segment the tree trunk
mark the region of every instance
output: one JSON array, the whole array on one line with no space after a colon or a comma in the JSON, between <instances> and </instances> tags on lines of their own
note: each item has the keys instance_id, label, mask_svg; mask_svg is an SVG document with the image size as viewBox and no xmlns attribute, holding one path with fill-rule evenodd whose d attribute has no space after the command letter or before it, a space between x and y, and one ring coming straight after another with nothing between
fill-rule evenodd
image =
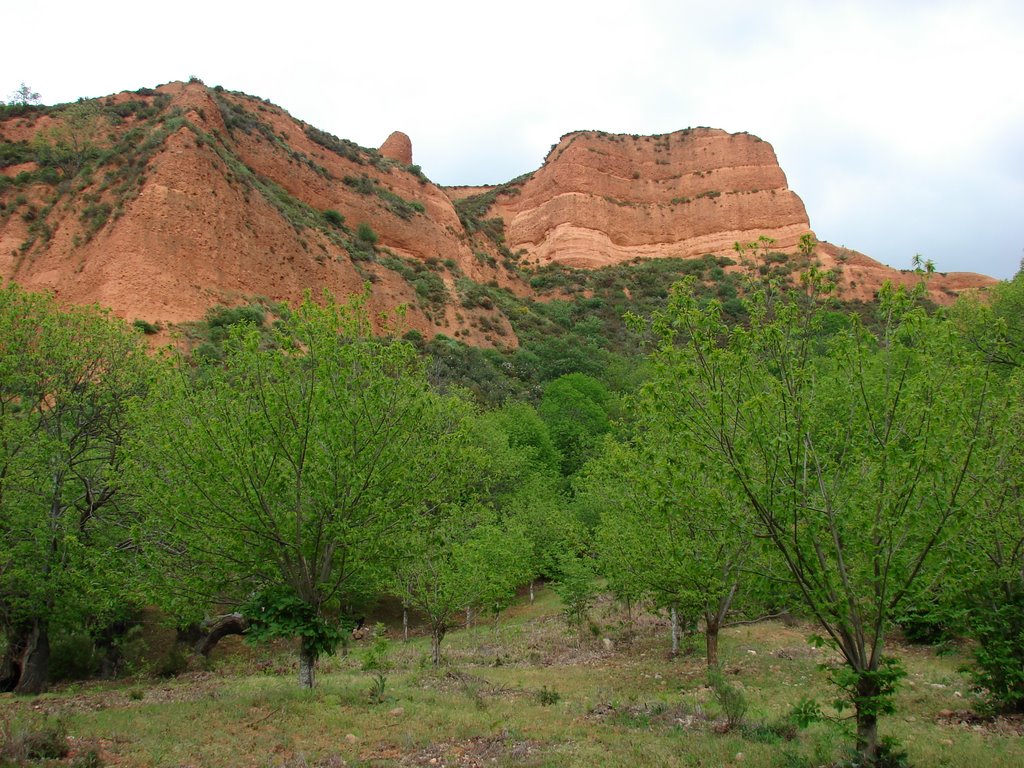
<instances>
[{"instance_id":1,"label":"tree trunk","mask_svg":"<svg viewBox=\"0 0 1024 768\"><path fill-rule=\"evenodd\" d=\"M472 626L472 607L466 607L465 612L466 620L465 627L468 631Z\"/></svg>"},{"instance_id":2,"label":"tree trunk","mask_svg":"<svg viewBox=\"0 0 1024 768\"><path fill-rule=\"evenodd\" d=\"M316 656L308 646L304 638L300 650L299 677L299 682L300 688L311 689L315 687L315 668Z\"/></svg>"},{"instance_id":3,"label":"tree trunk","mask_svg":"<svg viewBox=\"0 0 1024 768\"><path fill-rule=\"evenodd\" d=\"M531 606L534 602L535 597L534 588L534 581L532 578L529 583L529 598Z\"/></svg>"},{"instance_id":4,"label":"tree trunk","mask_svg":"<svg viewBox=\"0 0 1024 768\"><path fill-rule=\"evenodd\" d=\"M680 628L676 604L673 603L670 608L671 626L671 653L673 657L678 656L680 648Z\"/></svg>"},{"instance_id":5,"label":"tree trunk","mask_svg":"<svg viewBox=\"0 0 1024 768\"><path fill-rule=\"evenodd\" d=\"M856 750L862 758L861 764L867 766L873 766L877 763L879 741L877 715L874 710L877 705L876 698L880 693L877 681L862 675L857 684L857 696L866 702L866 706L861 706L855 702L856 728Z\"/></svg>"},{"instance_id":6,"label":"tree trunk","mask_svg":"<svg viewBox=\"0 0 1024 768\"><path fill-rule=\"evenodd\" d=\"M220 639L228 635L236 634L241 636L248 630L248 621L241 614L235 613L222 616L208 623L204 622L202 628L208 632L198 640L195 646L195 651L204 656L208 656Z\"/></svg>"},{"instance_id":7,"label":"tree trunk","mask_svg":"<svg viewBox=\"0 0 1024 768\"><path fill-rule=\"evenodd\" d=\"M0 663L0 692L4 693L13 691L21 676L21 669L22 659L28 640L28 628L18 627L8 630L7 647Z\"/></svg>"},{"instance_id":8,"label":"tree trunk","mask_svg":"<svg viewBox=\"0 0 1024 768\"><path fill-rule=\"evenodd\" d=\"M718 649L719 631L728 612L738 587L738 582L733 582L727 594L720 599L714 612L708 609L705 610L706 662L709 668L719 666Z\"/></svg>"},{"instance_id":9,"label":"tree trunk","mask_svg":"<svg viewBox=\"0 0 1024 768\"><path fill-rule=\"evenodd\" d=\"M409 637L408 606L403 606L403 641L408 641Z\"/></svg>"},{"instance_id":10,"label":"tree trunk","mask_svg":"<svg viewBox=\"0 0 1024 768\"><path fill-rule=\"evenodd\" d=\"M705 629L706 651L706 663L709 668L718 666L718 655L719 623L716 621L707 621Z\"/></svg>"},{"instance_id":11,"label":"tree trunk","mask_svg":"<svg viewBox=\"0 0 1024 768\"><path fill-rule=\"evenodd\" d=\"M33 621L21 660L21 673L17 684L14 688L15 694L33 695L41 693L45 688L47 679L50 656L50 648L48 636L48 630L44 622L38 619Z\"/></svg>"},{"instance_id":12,"label":"tree trunk","mask_svg":"<svg viewBox=\"0 0 1024 768\"><path fill-rule=\"evenodd\" d=\"M442 629L435 628L432 632L431 642L432 654L432 662L434 667L439 667L441 663L440 645L445 633Z\"/></svg>"}]
</instances>

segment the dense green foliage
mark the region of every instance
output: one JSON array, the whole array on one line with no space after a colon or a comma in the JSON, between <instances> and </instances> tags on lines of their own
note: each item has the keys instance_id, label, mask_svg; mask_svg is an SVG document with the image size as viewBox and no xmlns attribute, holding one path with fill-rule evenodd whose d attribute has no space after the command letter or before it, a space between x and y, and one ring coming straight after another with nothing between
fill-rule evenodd
<instances>
[{"instance_id":1,"label":"dense green foliage","mask_svg":"<svg viewBox=\"0 0 1024 768\"><path fill-rule=\"evenodd\" d=\"M1024 708L1023 450L1024 382L1019 361L1020 276L996 289L990 303L966 299L949 313L930 311L915 293L884 288L871 323L828 298L829 279L809 264L798 290L765 243L739 248L747 274L721 272L721 261L709 257L689 265L641 263L581 275L569 269L541 272L560 297L537 303L454 276L463 308L498 308L511 319L523 345L516 351L474 349L442 337L373 338L363 303L307 302L295 309L263 302L214 309L192 330L193 354L149 357L138 331L90 309L59 310L52 300L7 287L0 294L0 625L5 641L3 685L29 693L43 687L51 630L80 655L82 671L98 665L88 639L146 597L184 624L228 605L243 611L251 639L298 638L301 684L312 685L316 660L333 652L374 602L386 596L420 612L434 636L433 662L441 663L441 640L463 612L499 616L518 588L541 576L556 584L571 623L584 634L600 577L618 598L671 612L675 632L701 621L714 667L718 630L732 619L785 609L814 620L842 663L829 668L838 710L853 708L860 759L870 763L898 753L878 737L878 719L893 712L903 667L887 653L887 638L898 623L975 640L975 681L993 711ZM386 265L422 282L426 303L443 267L415 269L397 258ZM690 273L670 291L660 283L680 271ZM637 308L629 323L615 314Z\"/></svg>"},{"instance_id":2,"label":"dense green foliage","mask_svg":"<svg viewBox=\"0 0 1024 768\"><path fill-rule=\"evenodd\" d=\"M978 445L979 463L969 480L974 490L972 515L960 525L958 543L952 550L952 572L939 599L933 600L928 614L938 621L946 633L960 632L977 640L975 680L987 694L989 708L998 711L1024 712L1024 448L1019 437L1024 433L1024 376L1020 367L1005 368L1010 355L993 358L1006 377L1001 383L995 406L986 422Z\"/></svg>"},{"instance_id":3,"label":"dense green foliage","mask_svg":"<svg viewBox=\"0 0 1024 768\"><path fill-rule=\"evenodd\" d=\"M8 644L0 675L0 688L37 693L45 683L50 653L49 633L60 628L103 625L133 593L123 580L127 554L123 547L132 517L113 481L126 459L121 447L129 431L127 412L130 401L147 393L153 366L140 337L122 323L93 308L60 309L52 297L28 294L11 285L0 289L0 629Z\"/></svg>"},{"instance_id":4,"label":"dense green foliage","mask_svg":"<svg viewBox=\"0 0 1024 768\"><path fill-rule=\"evenodd\" d=\"M588 464L578 483L577 502L596 529L595 546L602 569L615 593L632 601L646 600L679 616L704 619L708 665L717 666L717 636L741 585L753 570L754 530L743 514L738 492L715 464L703 460L687 441L689 436L672 417L658 411L657 403L645 404L642 398L635 406L643 412L632 429L632 440L625 444L608 439L600 455Z\"/></svg>"},{"instance_id":5,"label":"dense green foliage","mask_svg":"<svg viewBox=\"0 0 1024 768\"><path fill-rule=\"evenodd\" d=\"M208 363L195 372L182 365L162 382L160 392L140 409L128 480L147 512L144 544L155 566L178 577L181 594L157 586L152 598L176 611L203 609L196 595L223 600L284 588L308 608L270 626L291 633L300 614L313 623L303 636L304 684L312 685L312 663L329 645L321 620L352 615L384 582L383 566L394 554L395 533L442 478L442 468L431 462L429 445L436 450L459 433L458 415L450 403L430 393L414 351L408 344L379 342L368 337L369 324L360 304L320 307L308 301L271 332L269 345L252 323L233 324L223 363Z\"/></svg>"},{"instance_id":6,"label":"dense green foliage","mask_svg":"<svg viewBox=\"0 0 1024 768\"><path fill-rule=\"evenodd\" d=\"M393 588L404 604L419 611L425 617L432 636L432 661L435 666L441 662L440 644L459 612L485 610L496 616L510 603L517 587L533 575L532 548L523 523L516 515L513 501L534 472L531 453L514 444L502 429L502 421L473 415L467 422L467 438L448 453L442 445L434 447L433 460L443 475L414 521L404 532L403 555L396 560L393 569Z\"/></svg>"},{"instance_id":7,"label":"dense green foliage","mask_svg":"<svg viewBox=\"0 0 1024 768\"><path fill-rule=\"evenodd\" d=\"M655 376L646 391L658 401L664 420L678 421L705 460L721 464L741 490L749 518L774 546L809 610L846 663L834 676L856 709L858 749L872 763L878 754L877 717L888 710L894 682L885 675L884 641L895 612L922 576L941 564L937 556L957 523L970 511L968 476L978 465L977 442L991 405L992 371L958 339L950 323L924 313L904 292L887 289L882 295L883 329L878 337L858 323L824 336L817 291L825 285L812 269L805 275L806 294L780 294L772 280L750 294L748 326L728 326L716 305L702 307L689 286L678 287L655 325L662 337Z\"/></svg>"}]
</instances>

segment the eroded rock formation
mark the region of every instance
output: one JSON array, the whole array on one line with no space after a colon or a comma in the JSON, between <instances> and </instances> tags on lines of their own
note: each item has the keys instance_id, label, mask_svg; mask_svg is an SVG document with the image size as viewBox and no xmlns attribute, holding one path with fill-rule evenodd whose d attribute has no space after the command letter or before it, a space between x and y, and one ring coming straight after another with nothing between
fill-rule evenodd
<instances>
[{"instance_id":1,"label":"eroded rock formation","mask_svg":"<svg viewBox=\"0 0 1024 768\"><path fill-rule=\"evenodd\" d=\"M496 285L527 296L531 268L552 263L589 268L648 258L732 255L733 243L772 237L777 250L792 253L811 226L802 201L789 187L770 144L752 136L699 127L659 136L630 136L578 131L562 137L537 171L500 187L438 188L413 166L410 137L395 131L378 150L366 149L312 127L262 100L193 83L171 83L160 88L99 99L101 130L95 131L99 166L68 181L55 169L47 176L32 158L32 140L50 136L63 119L61 110L32 111L0 121L0 141L7 145L0 174L17 181L0 186L0 279L13 279L29 289L54 291L64 302L105 304L125 318L164 324L197 319L212 305L241 303L256 295L295 303L308 291L348 295L370 286L369 308L375 313L406 304L405 326L429 336L443 332L475 345L516 346L509 320L495 306L462 300L467 282ZM822 244L818 253L826 267L840 267L845 296L869 299L885 279L913 280L860 254ZM951 274L931 281L933 299L948 303L960 290L993 282L979 275Z\"/></svg>"},{"instance_id":2,"label":"eroded rock formation","mask_svg":"<svg viewBox=\"0 0 1024 768\"><path fill-rule=\"evenodd\" d=\"M399 130L391 133L378 150L382 157L388 158L405 165L409 165L413 163L412 154L412 144L409 136Z\"/></svg>"}]
</instances>

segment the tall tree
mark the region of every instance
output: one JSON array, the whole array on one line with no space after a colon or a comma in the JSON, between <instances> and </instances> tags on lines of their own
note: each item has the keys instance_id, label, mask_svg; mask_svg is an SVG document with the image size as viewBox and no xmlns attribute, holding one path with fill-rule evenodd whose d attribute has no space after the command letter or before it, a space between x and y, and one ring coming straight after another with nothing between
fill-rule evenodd
<instances>
[{"instance_id":1,"label":"tall tree","mask_svg":"<svg viewBox=\"0 0 1024 768\"><path fill-rule=\"evenodd\" d=\"M663 339L649 392L665 413L681 414L688 424L692 442L710 461L719 462L731 473L761 531L784 560L808 610L843 657L844 664L832 676L855 711L858 752L869 765L878 760L878 716L890 712L899 670L885 655L885 637L892 617L946 535L951 521L964 514L968 501L964 481L975 460L975 443L989 401L988 373L957 339L952 325L915 309L910 296L887 287L881 293L883 331L875 337L854 318L830 338L821 334L820 277L813 267L802 279L807 295L782 296L770 285L751 294L748 327L727 327L716 303L701 307L689 285L674 289L668 310L655 321Z\"/></svg>"},{"instance_id":2,"label":"tall tree","mask_svg":"<svg viewBox=\"0 0 1024 768\"><path fill-rule=\"evenodd\" d=\"M51 296L32 295L10 285L0 289L0 628L8 642L0 673L0 689L35 694L45 686L49 661L49 634L54 623L77 623L113 608L125 598L117 574L121 546L129 533L111 477L121 469L129 400L146 393L153 368L140 335L96 308L60 308Z\"/></svg>"},{"instance_id":3,"label":"tall tree","mask_svg":"<svg viewBox=\"0 0 1024 768\"><path fill-rule=\"evenodd\" d=\"M581 525L566 497L561 472L562 456L551 437L546 423L532 406L523 402L515 402L481 415L481 423L490 426L495 434L491 439L506 445L500 452L508 457L500 484L492 483L493 500L502 520L514 522L514 527L524 532L530 543L531 579L538 577L550 578L558 572L560 558L567 552L576 552L582 549L585 535Z\"/></svg>"},{"instance_id":4,"label":"tall tree","mask_svg":"<svg viewBox=\"0 0 1024 768\"><path fill-rule=\"evenodd\" d=\"M445 470L431 459L460 429L459 411L430 391L420 361L410 344L374 340L362 302L318 305L308 300L274 329L268 345L253 325L235 327L223 365L213 362L195 373L182 363L156 396L137 415L141 431L134 442L130 481L145 507L147 550L181 589L176 591L170 581L157 585L153 597L177 612L201 609L212 601L245 601L258 635L300 637L299 685L312 688L316 658L334 649L341 638L341 620L355 610L356 602L383 586L396 540Z\"/></svg>"}]
</instances>

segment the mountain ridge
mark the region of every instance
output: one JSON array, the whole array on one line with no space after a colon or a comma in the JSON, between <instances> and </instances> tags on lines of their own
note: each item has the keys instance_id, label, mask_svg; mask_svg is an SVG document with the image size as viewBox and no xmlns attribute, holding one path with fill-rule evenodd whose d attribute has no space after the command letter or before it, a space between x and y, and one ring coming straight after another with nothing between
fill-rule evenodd
<instances>
[{"instance_id":1,"label":"mountain ridge","mask_svg":"<svg viewBox=\"0 0 1024 768\"><path fill-rule=\"evenodd\" d=\"M772 237L774 253L796 254L800 236L813 233L803 202L789 187L771 145L754 136L698 127L650 137L577 130L562 136L537 170L499 186L439 187L413 161L412 140L396 131L376 151L330 135L255 97L190 82L125 92L94 101L1 115L0 130L5 165L0 170L0 277L34 290L52 290L63 302L104 304L123 317L167 325L198 319L213 305L243 302L255 296L295 303L305 292L357 293L369 284L368 308L376 315L406 305L405 325L428 337L442 333L479 346L516 347L516 333L501 308L464 300L472 285L487 285L523 297L537 297L530 276L543 267L596 268L655 258L729 257L734 243ZM866 256L822 243L816 252L824 268L837 270L841 297L868 301L885 279L909 284L916 276L885 267ZM947 304L962 290L996 282L972 272L933 276L928 289L934 301Z\"/></svg>"}]
</instances>

